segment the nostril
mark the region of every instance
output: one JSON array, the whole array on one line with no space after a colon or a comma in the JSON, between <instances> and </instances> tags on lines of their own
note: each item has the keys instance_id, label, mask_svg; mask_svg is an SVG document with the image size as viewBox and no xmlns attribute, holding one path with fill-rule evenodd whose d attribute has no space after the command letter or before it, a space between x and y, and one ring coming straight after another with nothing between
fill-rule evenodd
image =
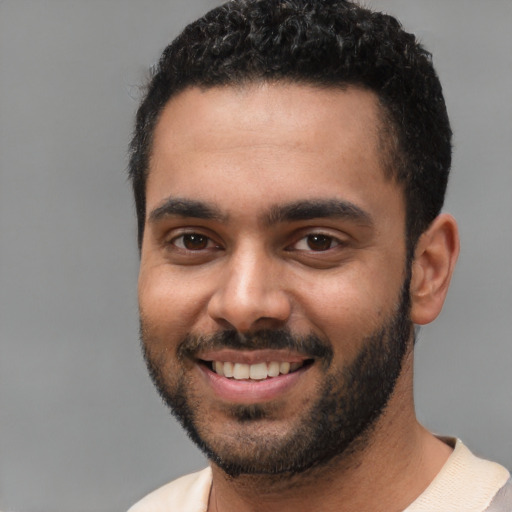
<instances>
[{"instance_id":1,"label":"nostril","mask_svg":"<svg viewBox=\"0 0 512 512\"><path fill-rule=\"evenodd\" d=\"M288 320L291 308L290 298L280 285L280 278L273 269L267 254L257 254L259 249L251 245L243 250L239 249L220 273L207 307L208 316L217 322L220 327L234 329L240 332L247 332L257 328L276 328Z\"/></svg>"}]
</instances>

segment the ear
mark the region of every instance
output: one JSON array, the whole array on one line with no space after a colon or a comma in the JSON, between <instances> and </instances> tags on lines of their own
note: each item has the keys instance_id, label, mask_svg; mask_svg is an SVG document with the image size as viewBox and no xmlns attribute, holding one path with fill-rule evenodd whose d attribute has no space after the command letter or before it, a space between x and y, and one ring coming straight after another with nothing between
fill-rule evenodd
<instances>
[{"instance_id":1,"label":"ear","mask_svg":"<svg viewBox=\"0 0 512 512\"><path fill-rule=\"evenodd\" d=\"M441 214L435 219L427 230L422 234L417 243L412 266L411 287L411 319L416 324L422 325L432 322L439 314L443 306L459 252L459 239L457 225L455 220L450 214Z\"/></svg>"}]
</instances>

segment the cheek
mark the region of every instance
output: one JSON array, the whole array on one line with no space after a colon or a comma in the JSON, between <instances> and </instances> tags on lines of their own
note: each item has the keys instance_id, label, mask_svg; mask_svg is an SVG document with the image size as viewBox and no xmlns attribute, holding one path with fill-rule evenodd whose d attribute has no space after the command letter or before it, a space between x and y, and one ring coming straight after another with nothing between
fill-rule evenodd
<instances>
[{"instance_id":1,"label":"cheek","mask_svg":"<svg viewBox=\"0 0 512 512\"><path fill-rule=\"evenodd\" d=\"M152 341L162 340L168 343L181 339L190 332L202 308L201 287L177 274L170 272L163 266L148 271L141 267L138 290L140 314L145 325L151 332Z\"/></svg>"},{"instance_id":2,"label":"cheek","mask_svg":"<svg viewBox=\"0 0 512 512\"><path fill-rule=\"evenodd\" d=\"M399 301L402 282L402 271L393 272L390 268L386 275L367 267L363 268L355 265L353 269L345 269L337 273L323 276L302 276L301 281L302 285L297 294L297 300L301 313L314 327L315 331L320 332L334 343L338 340L343 340L347 350L356 349L358 344L364 337L374 333L394 312Z\"/></svg>"}]
</instances>

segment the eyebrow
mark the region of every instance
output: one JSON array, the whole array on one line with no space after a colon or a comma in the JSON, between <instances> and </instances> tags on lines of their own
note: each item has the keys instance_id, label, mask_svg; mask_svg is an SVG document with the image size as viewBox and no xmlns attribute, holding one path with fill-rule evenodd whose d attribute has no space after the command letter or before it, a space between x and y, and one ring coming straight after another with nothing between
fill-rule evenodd
<instances>
[{"instance_id":1,"label":"eyebrow","mask_svg":"<svg viewBox=\"0 0 512 512\"><path fill-rule=\"evenodd\" d=\"M319 218L332 218L349 220L355 223L370 226L374 224L373 220L370 214L353 203L348 201L333 199L316 199L314 200L303 200L290 203L283 205L277 205L272 207L266 219L267 225L272 225L281 222L288 222L308 220Z\"/></svg>"},{"instance_id":2,"label":"eyebrow","mask_svg":"<svg viewBox=\"0 0 512 512\"><path fill-rule=\"evenodd\" d=\"M370 214L351 202L337 199L315 199L297 201L281 205L274 205L264 217L265 224L269 226L284 222L289 222L309 220L320 218L328 218L345 219L362 225L373 226L373 221ZM207 220L215 220L223 223L229 218L218 207L198 200L179 198L168 198L150 213L149 220L155 222L167 217L197 218Z\"/></svg>"},{"instance_id":3,"label":"eyebrow","mask_svg":"<svg viewBox=\"0 0 512 512\"><path fill-rule=\"evenodd\" d=\"M152 211L149 216L150 222L156 222L164 218L169 217L197 218L199 219L223 221L227 218L217 207L204 202L190 199L178 198L168 198L159 206Z\"/></svg>"}]
</instances>

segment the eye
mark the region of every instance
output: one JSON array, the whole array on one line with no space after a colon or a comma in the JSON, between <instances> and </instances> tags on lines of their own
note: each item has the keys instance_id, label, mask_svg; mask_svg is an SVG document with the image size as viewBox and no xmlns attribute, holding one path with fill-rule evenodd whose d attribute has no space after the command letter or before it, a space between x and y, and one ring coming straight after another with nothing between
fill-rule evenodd
<instances>
[{"instance_id":1,"label":"eye","mask_svg":"<svg viewBox=\"0 0 512 512\"><path fill-rule=\"evenodd\" d=\"M338 240L331 236L319 233L314 233L306 236L301 239L293 245L293 250L308 251L312 251L319 252L326 251L340 245L340 243Z\"/></svg>"},{"instance_id":2,"label":"eye","mask_svg":"<svg viewBox=\"0 0 512 512\"><path fill-rule=\"evenodd\" d=\"M202 234L198 233L186 233L188 234L183 234L171 240L171 243L178 248L190 251L199 251L207 249L212 248L218 247L210 238Z\"/></svg>"}]
</instances>

